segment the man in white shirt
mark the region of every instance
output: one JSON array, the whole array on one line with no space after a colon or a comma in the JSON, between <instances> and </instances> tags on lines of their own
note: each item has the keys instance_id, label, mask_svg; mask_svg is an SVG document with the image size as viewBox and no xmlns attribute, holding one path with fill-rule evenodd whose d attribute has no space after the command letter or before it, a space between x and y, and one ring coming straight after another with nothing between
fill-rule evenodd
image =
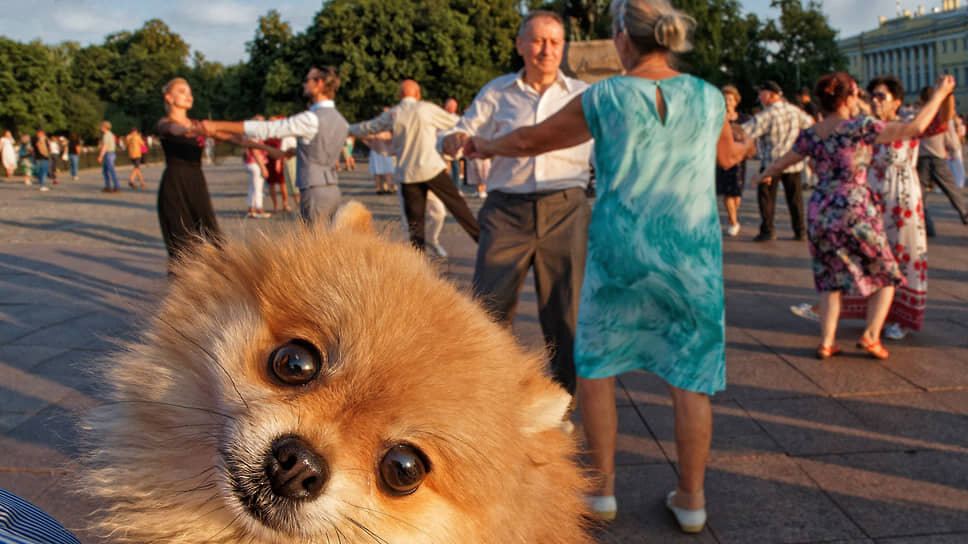
<instances>
[{"instance_id":1,"label":"man in white shirt","mask_svg":"<svg viewBox=\"0 0 968 544\"><path fill-rule=\"evenodd\" d=\"M593 141L581 145L533 157L494 157L486 183L487 197L479 213L481 232L473 282L475 293L495 316L509 326L513 320L519 294L529 267L533 267L539 307L539 318L546 341L553 351L551 366L555 379L571 393L575 392L576 380L573 349L579 297L586 259L587 233L591 212L585 194L590 175L590 164ZM565 76L559 70L565 42L563 21L559 15L546 11L532 11L522 23L516 41L517 51L523 57L525 66L522 71L495 78L481 90L456 127L441 137L440 144L444 154L455 155L469 136L496 138L522 126L534 125L549 117L586 89L588 84Z\"/></svg>"},{"instance_id":2,"label":"man in white shirt","mask_svg":"<svg viewBox=\"0 0 968 544\"><path fill-rule=\"evenodd\" d=\"M465 231L477 242L479 234L479 227L466 203L447 173L447 165L436 149L437 134L439 130L453 127L458 118L432 103L420 100L420 87L414 80L404 80L400 85L400 103L371 120L351 125L348 130L351 135L361 137L386 131L391 131L391 146L397 161L395 176L400 188L409 229L411 243L422 252L426 248L425 215L428 191L432 191L444 204Z\"/></svg>"},{"instance_id":3,"label":"man in white shirt","mask_svg":"<svg viewBox=\"0 0 968 544\"><path fill-rule=\"evenodd\" d=\"M322 69L311 67L303 82L303 94L312 100L312 106L308 110L284 119L273 121L247 121L243 122L203 121L203 125L209 134L242 134L260 140L271 138L281 139L290 136L297 137L296 157L297 161L296 185L299 190L299 204L302 218L307 221L322 219L328 221L338 208L341 198L336 171L336 166L346 140L348 123L335 108L334 100L336 91L341 83L336 67L328 66Z\"/></svg>"}]
</instances>

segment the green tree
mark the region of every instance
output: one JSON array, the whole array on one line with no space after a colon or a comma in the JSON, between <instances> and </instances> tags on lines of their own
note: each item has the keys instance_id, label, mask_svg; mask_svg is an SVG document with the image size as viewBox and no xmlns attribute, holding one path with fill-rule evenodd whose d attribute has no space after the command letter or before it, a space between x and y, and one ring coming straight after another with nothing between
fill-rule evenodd
<instances>
[{"instance_id":1,"label":"green tree","mask_svg":"<svg viewBox=\"0 0 968 544\"><path fill-rule=\"evenodd\" d=\"M822 75L830 72L846 70L846 59L837 46L836 39L837 33L830 25L820 3L816 0L808 0L806 6L799 0L773 0L770 6L780 9L781 14L777 21L769 21L762 33L762 39L774 43L777 49L772 56L772 63L766 68L766 75L778 82L790 96L801 87L812 87L814 82Z\"/></svg>"},{"instance_id":2,"label":"green tree","mask_svg":"<svg viewBox=\"0 0 968 544\"><path fill-rule=\"evenodd\" d=\"M114 106L108 108L108 118L122 130L127 130L127 125L133 122L143 130L152 130L157 120L164 115L161 90L165 83L174 76L185 73L189 47L177 33L172 32L162 20L154 19L148 21L139 29L132 33L122 32L108 36L104 47L113 53L109 67L110 78L99 91L100 97Z\"/></svg>"},{"instance_id":3,"label":"green tree","mask_svg":"<svg viewBox=\"0 0 968 544\"><path fill-rule=\"evenodd\" d=\"M742 5L736 0L676 0L676 6L696 19L697 24L693 38L694 49L682 58L683 69L718 86L729 84L736 86L744 97L755 97L754 87L760 82L761 74L767 63L768 52L762 44L760 34L763 25L754 14L742 15ZM744 101L743 107L751 107L755 101Z\"/></svg>"},{"instance_id":4,"label":"green tree","mask_svg":"<svg viewBox=\"0 0 968 544\"><path fill-rule=\"evenodd\" d=\"M273 9L259 19L254 38L245 45L250 58L239 73L243 103L247 105L250 113L265 113L270 108L294 112L294 106L281 106L281 104L298 101L298 80L292 81L292 70L288 68L286 61L278 62L290 56L289 45L293 35L289 23L282 20L279 12ZM287 83L292 83L294 87L287 87ZM266 88L268 82L271 89Z\"/></svg>"},{"instance_id":5,"label":"green tree","mask_svg":"<svg viewBox=\"0 0 968 544\"><path fill-rule=\"evenodd\" d=\"M69 79L67 71L57 52L38 42L23 44L0 37L0 127L21 133L31 133L41 128L49 132L63 129L66 124L62 92L64 83Z\"/></svg>"},{"instance_id":6,"label":"green tree","mask_svg":"<svg viewBox=\"0 0 968 544\"><path fill-rule=\"evenodd\" d=\"M465 106L486 82L509 68L514 44L513 39L520 16L513 0L333 0L325 5L305 34L295 38L286 61L295 75L300 76L312 65L334 65L339 68L343 83L339 95L340 109L347 118L357 120L376 115L383 106L395 103L398 82L411 77L422 85L424 98L436 101L452 96Z\"/></svg>"}]
</instances>

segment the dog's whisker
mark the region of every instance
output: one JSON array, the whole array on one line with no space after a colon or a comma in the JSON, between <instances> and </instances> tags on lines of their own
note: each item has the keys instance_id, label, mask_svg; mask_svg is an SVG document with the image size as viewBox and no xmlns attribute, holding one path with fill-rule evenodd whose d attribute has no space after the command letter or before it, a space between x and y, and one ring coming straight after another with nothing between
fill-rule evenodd
<instances>
[{"instance_id":1,"label":"dog's whisker","mask_svg":"<svg viewBox=\"0 0 968 544\"><path fill-rule=\"evenodd\" d=\"M200 350L213 361L212 362L221 369L221 370L229 380L233 388L248 412L249 408L248 404L239 389L233 377L214 355L202 345L160 316L157 319L188 342Z\"/></svg>"},{"instance_id":2,"label":"dog's whisker","mask_svg":"<svg viewBox=\"0 0 968 544\"><path fill-rule=\"evenodd\" d=\"M348 521L368 535L372 540L381 544L389 544L387 540L381 537L364 525L353 518L347 517L347 521Z\"/></svg>"},{"instance_id":3,"label":"dog's whisker","mask_svg":"<svg viewBox=\"0 0 968 544\"><path fill-rule=\"evenodd\" d=\"M104 403L105 406L117 404L151 404L178 408L190 410L195 410L223 417L232 420L237 420L234 416L210 409L198 407L158 401L144 400L119 400Z\"/></svg>"},{"instance_id":4,"label":"dog's whisker","mask_svg":"<svg viewBox=\"0 0 968 544\"><path fill-rule=\"evenodd\" d=\"M419 531L424 534L429 536L429 533L428 533L419 527L410 523L405 520L380 510L358 505L345 501L340 501L349 506L361 510L368 513L376 514L395 521L400 524L415 530Z\"/></svg>"},{"instance_id":5,"label":"dog's whisker","mask_svg":"<svg viewBox=\"0 0 968 544\"><path fill-rule=\"evenodd\" d=\"M214 541L220 534L230 527L236 524L240 518L242 514L239 513L223 527L209 538Z\"/></svg>"}]
</instances>

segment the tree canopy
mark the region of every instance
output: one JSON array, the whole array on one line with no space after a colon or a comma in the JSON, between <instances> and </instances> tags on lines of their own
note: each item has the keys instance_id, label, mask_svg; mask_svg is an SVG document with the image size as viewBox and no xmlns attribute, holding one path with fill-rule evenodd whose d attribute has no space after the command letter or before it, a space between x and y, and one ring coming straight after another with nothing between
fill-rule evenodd
<instances>
[{"instance_id":1,"label":"tree canopy","mask_svg":"<svg viewBox=\"0 0 968 544\"><path fill-rule=\"evenodd\" d=\"M21 43L0 37L0 128L29 133L41 127L50 132L73 131L88 139L96 136L98 121L106 118L122 130L133 125L150 132L164 112L159 89L173 76L186 77L192 86L195 99L192 117L240 119L259 113L288 115L305 108L300 82L310 66L335 65L343 81L337 99L339 109L352 121L369 118L396 101L397 84L406 77L420 82L425 99L441 102L452 95L465 107L488 80L521 66L513 42L524 10L547 9L563 14L571 39L609 38L611 25L607 0L332 0L325 2L309 27L297 33L274 9L261 16L246 47L247 60L228 67L205 59L160 19L147 20L141 28L109 35L103 43L84 46L69 42L53 46L37 42ZM739 0L673 0L674 4L696 18L695 50L681 58L682 68L717 85L733 82L746 97L763 79L774 79L789 92L810 84L821 74L845 68L845 60L836 47L836 35L816 0L772 0L772 5L781 11L777 20L764 21L742 10ZM746 99L741 107L750 108L754 101Z\"/></svg>"}]
</instances>

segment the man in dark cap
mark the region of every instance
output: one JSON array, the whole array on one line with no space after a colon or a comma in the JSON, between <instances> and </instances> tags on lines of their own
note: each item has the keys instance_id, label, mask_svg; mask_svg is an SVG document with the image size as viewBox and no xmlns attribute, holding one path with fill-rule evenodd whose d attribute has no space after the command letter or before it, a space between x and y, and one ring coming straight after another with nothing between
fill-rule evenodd
<instances>
[{"instance_id":1,"label":"man in dark cap","mask_svg":"<svg viewBox=\"0 0 968 544\"><path fill-rule=\"evenodd\" d=\"M800 131L812 125L814 121L807 113L783 99L783 91L776 82L767 80L757 88L763 109L750 120L741 126L748 137L756 140L757 148L757 156L763 169L790 151ZM805 165L802 161L784 170L779 179L783 185L791 217L791 221L795 240L804 240L806 236L802 197L801 174ZM777 188L776 179L771 182L761 183L757 189L761 221L760 232L753 241L761 242L777 239L774 227L774 217Z\"/></svg>"}]
</instances>

